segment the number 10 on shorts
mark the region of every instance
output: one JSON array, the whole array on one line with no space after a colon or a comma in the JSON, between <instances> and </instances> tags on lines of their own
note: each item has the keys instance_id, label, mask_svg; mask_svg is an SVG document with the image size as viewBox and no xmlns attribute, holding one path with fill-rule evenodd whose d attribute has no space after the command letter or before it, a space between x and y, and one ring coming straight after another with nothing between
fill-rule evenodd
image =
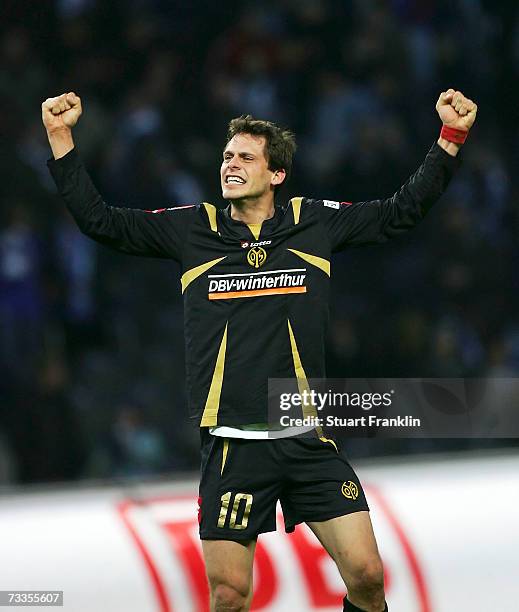
<instances>
[{"instance_id":1,"label":"number 10 on shorts","mask_svg":"<svg viewBox=\"0 0 519 612\"><path fill-rule=\"evenodd\" d=\"M229 527L232 529L241 530L246 529L254 495L245 493L236 493L234 496L234 501L232 505L232 509L230 514ZM232 492L228 492L221 496L221 507L217 526L220 528L224 528L229 512L229 508L231 504ZM238 523L237 516L243 501L245 505L243 515Z\"/></svg>"}]
</instances>

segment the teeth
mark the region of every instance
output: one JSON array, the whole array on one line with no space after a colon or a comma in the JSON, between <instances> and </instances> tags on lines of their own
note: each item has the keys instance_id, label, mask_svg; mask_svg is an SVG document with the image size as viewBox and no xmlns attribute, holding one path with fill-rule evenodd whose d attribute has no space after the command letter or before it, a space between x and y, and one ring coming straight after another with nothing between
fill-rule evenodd
<instances>
[{"instance_id":1,"label":"teeth","mask_svg":"<svg viewBox=\"0 0 519 612\"><path fill-rule=\"evenodd\" d=\"M227 183L245 184L245 181L239 177L234 176L231 176L227 177Z\"/></svg>"}]
</instances>

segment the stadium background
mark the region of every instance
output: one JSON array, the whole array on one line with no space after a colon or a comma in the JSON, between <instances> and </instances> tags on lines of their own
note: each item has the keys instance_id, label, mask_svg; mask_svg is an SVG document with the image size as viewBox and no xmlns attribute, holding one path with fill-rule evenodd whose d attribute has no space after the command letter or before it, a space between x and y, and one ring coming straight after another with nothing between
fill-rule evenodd
<instances>
[{"instance_id":1,"label":"stadium background","mask_svg":"<svg viewBox=\"0 0 519 612\"><path fill-rule=\"evenodd\" d=\"M344 200L389 197L419 165L440 130L435 104L440 91L456 87L479 104L478 120L462 152L465 163L442 200L420 227L396 243L346 252L335 259L328 353L328 375L401 377L516 376L519 369L517 171L519 39L518 9L512 4L476 0L436 1L284 0L231 3L156 0L3 2L0 30L0 136L2 140L0 179L0 484L9 485L77 480L169 476L198 469L198 435L187 423L184 392L182 306L177 265L115 254L81 236L56 195L45 164L50 152L39 113L42 100L72 89L83 98L84 113L74 133L77 145L101 192L110 203L148 209L201 201L221 202L218 169L228 120L244 112L278 121L296 131L299 145L293 176L286 194ZM355 440L348 451L352 459L370 456L515 445L515 441L478 440L384 441Z\"/></svg>"}]
</instances>

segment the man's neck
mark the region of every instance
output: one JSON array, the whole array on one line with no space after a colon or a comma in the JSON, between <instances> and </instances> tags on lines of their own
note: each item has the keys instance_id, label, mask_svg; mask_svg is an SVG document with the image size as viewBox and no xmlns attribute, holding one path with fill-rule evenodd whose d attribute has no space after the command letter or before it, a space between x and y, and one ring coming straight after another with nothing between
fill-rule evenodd
<instances>
[{"instance_id":1,"label":"man's neck","mask_svg":"<svg viewBox=\"0 0 519 612\"><path fill-rule=\"evenodd\" d=\"M235 200L231 202L231 218L247 224L260 224L264 221L273 217L275 213L274 199L273 194L269 194L266 197L240 200Z\"/></svg>"}]
</instances>

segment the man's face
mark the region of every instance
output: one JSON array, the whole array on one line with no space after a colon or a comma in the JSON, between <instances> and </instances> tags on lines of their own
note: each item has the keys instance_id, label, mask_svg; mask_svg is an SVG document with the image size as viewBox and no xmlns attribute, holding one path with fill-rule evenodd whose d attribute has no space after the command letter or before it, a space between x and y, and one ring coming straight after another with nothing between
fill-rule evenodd
<instances>
[{"instance_id":1,"label":"man's face","mask_svg":"<svg viewBox=\"0 0 519 612\"><path fill-rule=\"evenodd\" d=\"M271 187L283 181L279 178L280 171L274 172L268 169L268 164L265 154L265 148L266 140L264 136L258 136L242 133L234 136L227 144L223 153L223 161L220 169L222 193L224 199L231 200L260 197L269 191ZM281 171L283 178L285 173Z\"/></svg>"}]
</instances>

